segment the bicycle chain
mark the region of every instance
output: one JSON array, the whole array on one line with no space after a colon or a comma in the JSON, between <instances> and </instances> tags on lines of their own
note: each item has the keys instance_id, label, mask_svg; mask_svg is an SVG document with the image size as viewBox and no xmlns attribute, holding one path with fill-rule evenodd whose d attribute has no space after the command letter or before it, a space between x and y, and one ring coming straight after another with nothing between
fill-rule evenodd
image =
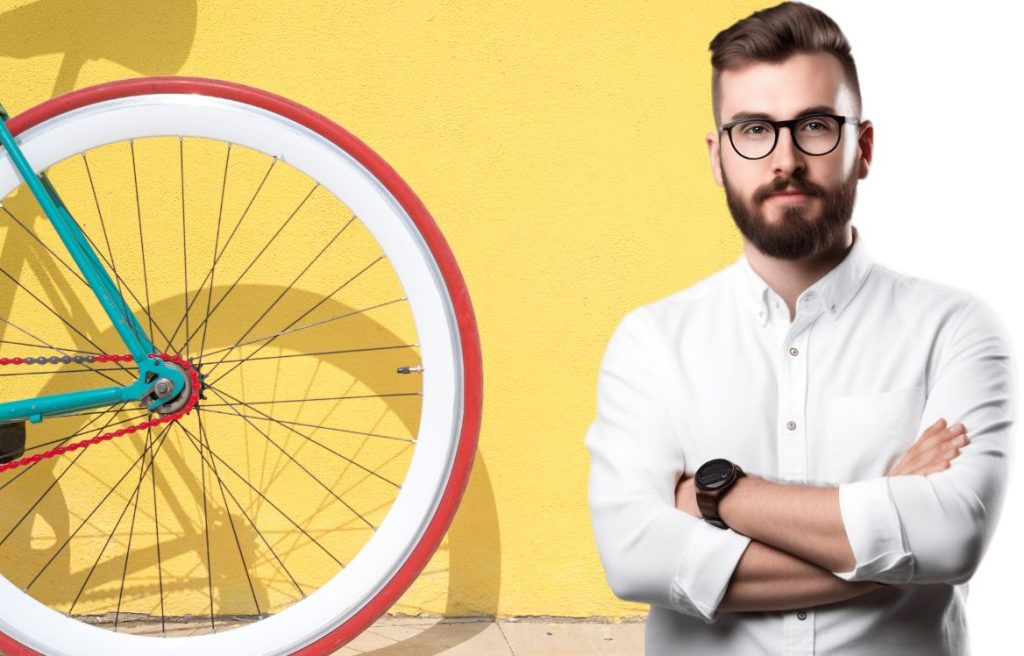
<instances>
[{"instance_id":1,"label":"bicycle chain","mask_svg":"<svg viewBox=\"0 0 1024 656\"><path fill-rule=\"evenodd\" d=\"M131 426L125 427L87 439L22 458L0 465L0 473L39 462L65 453L82 449L116 438L177 420L190 412L200 398L201 385L198 373L189 362L176 355L162 353L149 355L150 358L158 358L166 362L171 362L181 367L188 375L192 385L188 401L184 407L175 412ZM133 355L114 355L45 357L11 358L0 358L0 366L31 364L54 364L112 362L129 362L134 360Z\"/></svg>"}]
</instances>

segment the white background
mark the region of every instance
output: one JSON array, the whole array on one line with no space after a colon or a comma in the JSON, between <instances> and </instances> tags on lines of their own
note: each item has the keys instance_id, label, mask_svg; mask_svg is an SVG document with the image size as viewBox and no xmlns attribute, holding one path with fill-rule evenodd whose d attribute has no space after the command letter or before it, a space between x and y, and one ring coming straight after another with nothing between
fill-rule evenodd
<instances>
[{"instance_id":1,"label":"white background","mask_svg":"<svg viewBox=\"0 0 1024 656\"><path fill-rule=\"evenodd\" d=\"M1024 270L1022 197L1024 193L1024 119L1021 22L1024 12L1016 3L987 0L967 2L844 2L836 0L811 0L838 23L853 47L864 103L864 116L875 125L875 152L869 177L859 183L854 221L872 258L895 270L968 290L988 301L1006 323L1017 360L1017 413L1008 496L993 540L969 588L967 615L973 655L984 656L1017 652L1024 618L1019 615L1024 552L1024 467L1020 463L1021 356L1024 352L1024 305L1020 288Z\"/></svg>"}]
</instances>

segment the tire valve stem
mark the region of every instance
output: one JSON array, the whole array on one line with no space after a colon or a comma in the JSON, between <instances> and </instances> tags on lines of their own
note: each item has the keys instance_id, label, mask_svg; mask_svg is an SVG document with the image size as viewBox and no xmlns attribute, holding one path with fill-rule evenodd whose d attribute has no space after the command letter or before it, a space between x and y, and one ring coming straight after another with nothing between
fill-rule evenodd
<instances>
[{"instance_id":1,"label":"tire valve stem","mask_svg":"<svg viewBox=\"0 0 1024 656\"><path fill-rule=\"evenodd\" d=\"M397 373L402 374L421 373L424 369L420 364L415 366L410 366L400 367L397 369Z\"/></svg>"}]
</instances>

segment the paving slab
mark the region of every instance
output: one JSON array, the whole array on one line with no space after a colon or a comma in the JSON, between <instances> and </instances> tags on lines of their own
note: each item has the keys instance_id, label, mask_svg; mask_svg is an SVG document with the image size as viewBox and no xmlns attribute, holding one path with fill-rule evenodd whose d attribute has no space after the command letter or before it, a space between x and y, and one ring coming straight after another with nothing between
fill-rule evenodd
<instances>
[{"instance_id":1,"label":"paving slab","mask_svg":"<svg viewBox=\"0 0 1024 656\"><path fill-rule=\"evenodd\" d=\"M601 621L566 618L513 618L497 620L490 618L418 618L384 617L357 638L335 653L335 656L432 656L436 655L455 656L631 656L643 653L643 621Z\"/></svg>"}]
</instances>

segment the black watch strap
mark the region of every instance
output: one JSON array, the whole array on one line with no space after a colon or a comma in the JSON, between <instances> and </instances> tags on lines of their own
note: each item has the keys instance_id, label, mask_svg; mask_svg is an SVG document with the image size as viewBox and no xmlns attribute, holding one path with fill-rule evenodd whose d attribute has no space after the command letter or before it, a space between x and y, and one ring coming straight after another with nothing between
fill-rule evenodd
<instances>
[{"instance_id":1,"label":"black watch strap","mask_svg":"<svg viewBox=\"0 0 1024 656\"><path fill-rule=\"evenodd\" d=\"M695 486L698 505L705 520L717 527L723 529L729 528L719 514L719 507L721 499L735 484L738 479L746 474L739 466L725 459L716 459L707 462L699 468L695 474Z\"/></svg>"}]
</instances>

